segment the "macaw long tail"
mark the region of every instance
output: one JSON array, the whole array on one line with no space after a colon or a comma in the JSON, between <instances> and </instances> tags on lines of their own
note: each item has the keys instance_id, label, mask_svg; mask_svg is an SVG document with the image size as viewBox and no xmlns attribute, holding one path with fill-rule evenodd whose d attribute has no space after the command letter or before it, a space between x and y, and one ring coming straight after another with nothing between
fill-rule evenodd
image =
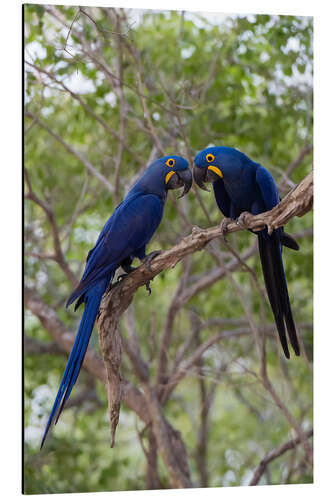
<instances>
[{"instance_id":1,"label":"macaw long tail","mask_svg":"<svg viewBox=\"0 0 333 500\"><path fill-rule=\"evenodd\" d=\"M300 356L300 349L290 304L288 290L284 270L282 258L281 246L278 232L274 230L271 236L263 233L258 234L260 256L265 283L269 299L274 316L281 343L286 357L290 358L286 334L287 329L289 339L296 355Z\"/></svg>"},{"instance_id":2,"label":"macaw long tail","mask_svg":"<svg viewBox=\"0 0 333 500\"><path fill-rule=\"evenodd\" d=\"M54 404L45 429L41 444L42 448L53 419L58 411L55 423L56 424L63 409L65 403L68 399L79 374L88 345L93 328L99 309L101 300L110 280L111 279L104 279L98 283L86 293L84 298L85 306L78 330L60 385Z\"/></svg>"}]
</instances>

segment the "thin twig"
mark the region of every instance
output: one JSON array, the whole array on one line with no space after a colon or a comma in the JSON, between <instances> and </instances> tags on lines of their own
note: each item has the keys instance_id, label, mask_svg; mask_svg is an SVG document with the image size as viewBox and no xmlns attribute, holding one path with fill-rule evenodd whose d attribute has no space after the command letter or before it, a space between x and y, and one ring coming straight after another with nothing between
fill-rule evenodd
<instances>
[{"instance_id":1,"label":"thin twig","mask_svg":"<svg viewBox=\"0 0 333 500\"><path fill-rule=\"evenodd\" d=\"M24 172L26 181L28 188L28 193L26 194L26 198L32 201L42 208L48 219L51 225L52 230L54 250L55 254L47 257L56 260L61 268L62 269L73 286L77 286L78 280L74 273L71 270L66 260L62 250L60 240L58 227L54 213L50 205L40 199L33 190L28 172L25 167Z\"/></svg>"},{"instance_id":2,"label":"thin twig","mask_svg":"<svg viewBox=\"0 0 333 500\"><path fill-rule=\"evenodd\" d=\"M60 135L53 131L50 127L40 120L37 116L30 112L26 111L25 114L28 118L35 119L38 124L42 127L52 136L60 143L62 144L64 148L77 158L92 175L98 179L108 190L108 191L112 193L114 192L114 188L104 176L104 175L99 172L83 154L75 150L71 145L64 141L64 140Z\"/></svg>"}]
</instances>

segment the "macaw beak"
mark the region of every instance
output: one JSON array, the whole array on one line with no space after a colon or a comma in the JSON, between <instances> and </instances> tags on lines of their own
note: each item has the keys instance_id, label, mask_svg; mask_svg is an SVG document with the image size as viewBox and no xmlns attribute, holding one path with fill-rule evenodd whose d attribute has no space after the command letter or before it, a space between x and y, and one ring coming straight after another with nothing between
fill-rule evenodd
<instances>
[{"instance_id":1,"label":"macaw beak","mask_svg":"<svg viewBox=\"0 0 333 500\"><path fill-rule=\"evenodd\" d=\"M168 189L176 189L183 186L183 191L179 197L180 198L187 194L190 189L192 185L192 175L191 171L188 167L187 169L175 172L176 171L170 171L167 175L165 179L166 187Z\"/></svg>"},{"instance_id":2,"label":"macaw beak","mask_svg":"<svg viewBox=\"0 0 333 500\"><path fill-rule=\"evenodd\" d=\"M197 185L202 189L206 191L210 190L206 188L205 183L212 183L219 179L223 178L223 175L219 167L212 165L207 166L209 167L199 167L196 165L194 165L193 173L194 179Z\"/></svg>"}]
</instances>

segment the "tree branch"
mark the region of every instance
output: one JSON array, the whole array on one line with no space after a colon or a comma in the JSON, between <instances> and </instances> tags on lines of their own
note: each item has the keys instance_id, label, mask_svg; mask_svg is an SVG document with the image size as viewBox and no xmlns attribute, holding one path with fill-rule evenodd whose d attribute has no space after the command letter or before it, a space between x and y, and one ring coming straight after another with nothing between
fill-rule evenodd
<instances>
[{"instance_id":1,"label":"tree branch","mask_svg":"<svg viewBox=\"0 0 333 500\"><path fill-rule=\"evenodd\" d=\"M169 348L171 344L174 321L177 313L183 305L179 300L180 295L181 295L189 277L190 267L190 260L184 260L184 269L176 291L173 296L167 312L161 339L159 343L157 363L157 371L156 382L157 386L161 386L167 382L167 374L168 354Z\"/></svg>"},{"instance_id":2,"label":"tree branch","mask_svg":"<svg viewBox=\"0 0 333 500\"><path fill-rule=\"evenodd\" d=\"M151 280L163 270L172 268L181 260L191 253L201 250L213 239L221 236L221 230L219 225L208 229L192 228L192 234L186 237L175 246L159 255L152 262L150 271L144 264L140 266L127 277L112 287L104 296L101 303L100 312L97 322L100 338L103 357L109 371L110 378L116 385L111 389L115 396L113 400L109 402L111 412L120 410L121 391L120 360L118 356L119 347L113 352L113 345L117 346L121 344L118 326L120 318L130 304L137 289ZM245 224L241 226L233 221L227 224L227 232L234 232L246 228L257 229L262 228L266 225L270 231L285 224L294 216L302 216L313 207L313 179L312 172L291 191L287 195L280 203L270 211L254 216L249 214L245 219ZM112 426L116 422L118 417L113 413Z\"/></svg>"},{"instance_id":3,"label":"tree branch","mask_svg":"<svg viewBox=\"0 0 333 500\"><path fill-rule=\"evenodd\" d=\"M291 174L293 170L301 164L304 158L305 157L312 152L313 148L312 144L305 146L300 152L297 158L290 163L287 167L285 172L285 176L287 177Z\"/></svg>"},{"instance_id":4,"label":"tree branch","mask_svg":"<svg viewBox=\"0 0 333 500\"><path fill-rule=\"evenodd\" d=\"M71 97L78 101L84 110L92 116L96 121L100 123L105 130L121 145L138 161L139 161L137 153L126 143L124 137L124 133L119 134L113 129L109 125L100 115L96 114L94 110L80 97L80 95L74 92L62 81L57 79L54 74L47 70L27 61L24 62L27 64L39 73L42 73L46 75L53 81L62 87L65 91L71 95ZM38 117L35 117L33 122L37 122L41 125L38 121ZM113 186L110 185L112 190L114 190ZM122 124L121 129L122 131Z\"/></svg>"},{"instance_id":5,"label":"tree branch","mask_svg":"<svg viewBox=\"0 0 333 500\"><path fill-rule=\"evenodd\" d=\"M48 132L52 136L59 142L63 145L64 148L78 159L90 173L94 176L107 188L109 192L114 193L114 188L105 177L105 176L98 171L83 154L75 150L71 145L64 141L64 140L60 135L53 131L50 127L40 120L37 116L30 112L26 111L24 115L32 119Z\"/></svg>"},{"instance_id":6,"label":"tree branch","mask_svg":"<svg viewBox=\"0 0 333 500\"><path fill-rule=\"evenodd\" d=\"M174 488L183 488L192 487L187 459L186 449L179 432L172 428L165 418L161 407L154 390L147 384L143 384L146 400L152 420L153 429L161 455L170 477L171 486Z\"/></svg>"},{"instance_id":7,"label":"tree branch","mask_svg":"<svg viewBox=\"0 0 333 500\"><path fill-rule=\"evenodd\" d=\"M57 317L55 310L46 304L38 294L26 286L24 292L24 297L25 307L31 311L40 321L42 325L51 335L63 352L70 353L75 339L75 333L69 330ZM123 379L123 401L131 410L135 412L142 421L147 424L151 421L145 400L141 392L129 382ZM103 361L92 348L88 348L84 361L83 366L89 373L106 384L106 371Z\"/></svg>"},{"instance_id":8,"label":"tree branch","mask_svg":"<svg viewBox=\"0 0 333 500\"><path fill-rule=\"evenodd\" d=\"M289 441L277 448L269 452L261 461L255 472L253 477L249 485L253 486L258 484L263 474L265 473L267 465L271 462L285 453L285 452L294 448L301 443L301 439L299 437ZM309 439L313 434L313 429L312 429L305 433L306 438Z\"/></svg>"},{"instance_id":9,"label":"tree branch","mask_svg":"<svg viewBox=\"0 0 333 500\"><path fill-rule=\"evenodd\" d=\"M63 354L63 351L56 342L49 343L38 340L28 336L24 334L24 353L28 355L54 354Z\"/></svg>"},{"instance_id":10,"label":"tree branch","mask_svg":"<svg viewBox=\"0 0 333 500\"><path fill-rule=\"evenodd\" d=\"M25 167L24 172L28 188L28 193L26 194L26 198L32 201L42 208L46 215L50 223L52 228L53 242L55 254L54 256L48 256L48 258L54 259L59 265L66 275L73 286L76 286L78 282L77 278L70 268L66 260L62 250L59 234L59 231L55 216L51 206L39 198L33 190L28 172Z\"/></svg>"},{"instance_id":11,"label":"tree branch","mask_svg":"<svg viewBox=\"0 0 333 500\"><path fill-rule=\"evenodd\" d=\"M152 424L159 449L170 475L171 487L190 487L191 485L186 449L179 432L173 428L163 415L161 408L152 388L147 383L143 383L144 394L119 374L114 366L109 367L109 374L106 370L105 364L93 349L88 347L82 366L91 374L106 383L113 428L113 440L120 409L113 404L113 396L120 403L121 399L147 425ZM58 319L54 310L44 302L38 294L29 288L25 286L25 307L31 311L40 321L42 325L52 336L61 349L69 354L74 343L75 335ZM116 351L119 360L119 345ZM122 384L117 384L119 378ZM142 373L139 378L142 382ZM112 340L110 346L112 350ZM104 343L102 349L106 347Z\"/></svg>"}]
</instances>

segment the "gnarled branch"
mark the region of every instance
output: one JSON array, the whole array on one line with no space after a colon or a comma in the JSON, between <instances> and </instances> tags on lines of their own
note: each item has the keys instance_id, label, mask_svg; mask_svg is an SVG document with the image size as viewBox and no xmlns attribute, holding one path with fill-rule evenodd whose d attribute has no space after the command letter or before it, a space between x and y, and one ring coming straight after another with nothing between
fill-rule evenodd
<instances>
[{"instance_id":1,"label":"gnarled branch","mask_svg":"<svg viewBox=\"0 0 333 500\"><path fill-rule=\"evenodd\" d=\"M102 353L109 375L109 383L116 385L107 393L114 398L109 401L112 431L112 439L114 439L115 425L118 420L122 392L121 387L119 348L121 341L118 326L120 318L130 304L137 289L152 279L164 270L172 268L188 255L201 250L212 240L222 235L219 225L208 229L192 228L192 234L186 237L169 250L163 252L152 261L150 271L144 264L140 266L127 277L112 287L103 297L97 324L99 332ZM235 232L246 228L258 230L266 226L270 232L286 223L292 218L296 216L300 217L313 208L313 175L311 171L296 187L292 189L280 203L270 211L254 216L250 214L246 216L245 223L240 226L235 220L227 224L227 232ZM118 346L113 353L113 345ZM141 382L147 383L146 379Z\"/></svg>"}]
</instances>

